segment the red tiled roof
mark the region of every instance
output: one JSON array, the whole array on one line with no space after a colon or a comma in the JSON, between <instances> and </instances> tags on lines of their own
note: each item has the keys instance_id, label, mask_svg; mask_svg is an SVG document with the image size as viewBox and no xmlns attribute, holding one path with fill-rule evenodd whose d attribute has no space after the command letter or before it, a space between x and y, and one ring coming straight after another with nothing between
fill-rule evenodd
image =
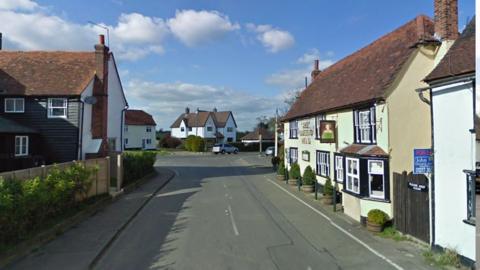
<instances>
[{"instance_id":1,"label":"red tiled roof","mask_svg":"<svg viewBox=\"0 0 480 270\"><path fill-rule=\"evenodd\" d=\"M358 155L367 156L387 157L389 156L383 149L378 146L374 145L368 145L352 144L340 150L341 153Z\"/></svg>"},{"instance_id":2,"label":"red tiled roof","mask_svg":"<svg viewBox=\"0 0 480 270\"><path fill-rule=\"evenodd\" d=\"M304 90L283 119L283 121L342 108L350 107L380 99L385 99L390 86L405 63L415 50L415 46L420 42L428 42L433 40L434 24L428 17L421 15L392 32L378 39L369 45L345 58L321 72L311 84Z\"/></svg>"},{"instance_id":3,"label":"red tiled roof","mask_svg":"<svg viewBox=\"0 0 480 270\"><path fill-rule=\"evenodd\" d=\"M125 114L125 124L130 125L149 125L156 126L156 123L151 115L147 113L142 110L127 110Z\"/></svg>"},{"instance_id":4,"label":"red tiled roof","mask_svg":"<svg viewBox=\"0 0 480 270\"><path fill-rule=\"evenodd\" d=\"M67 95L80 95L89 83L94 77L96 69L95 64L95 52L56 52L34 51L29 52L11 51L0 51L0 91L3 90L3 95L28 95L32 96Z\"/></svg>"},{"instance_id":5,"label":"red tiled roof","mask_svg":"<svg viewBox=\"0 0 480 270\"><path fill-rule=\"evenodd\" d=\"M241 138L241 140L259 140L260 134L262 135L262 140L274 140L274 134L268 130L264 128L258 128L252 132L248 133L248 134Z\"/></svg>"},{"instance_id":6,"label":"red tiled roof","mask_svg":"<svg viewBox=\"0 0 480 270\"><path fill-rule=\"evenodd\" d=\"M424 80L428 82L448 77L456 76L475 72L475 18L473 18L468 25L460 37L455 42L440 62L435 68Z\"/></svg>"}]
</instances>

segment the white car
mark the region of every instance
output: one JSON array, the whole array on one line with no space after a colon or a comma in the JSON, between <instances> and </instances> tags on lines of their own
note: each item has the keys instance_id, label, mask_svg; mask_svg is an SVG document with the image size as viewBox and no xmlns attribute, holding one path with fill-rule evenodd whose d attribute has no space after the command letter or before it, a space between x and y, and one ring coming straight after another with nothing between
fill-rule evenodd
<instances>
[{"instance_id":1,"label":"white car","mask_svg":"<svg viewBox=\"0 0 480 270\"><path fill-rule=\"evenodd\" d=\"M265 155L268 156L273 156L274 154L275 147L273 146L269 146L271 147L267 147L265 151Z\"/></svg>"},{"instance_id":2,"label":"white car","mask_svg":"<svg viewBox=\"0 0 480 270\"><path fill-rule=\"evenodd\" d=\"M213 147L212 152L215 154L221 153L222 154L228 153L229 154L234 153L232 154L236 154L240 151L239 150L238 148L228 144L215 144Z\"/></svg>"}]
</instances>

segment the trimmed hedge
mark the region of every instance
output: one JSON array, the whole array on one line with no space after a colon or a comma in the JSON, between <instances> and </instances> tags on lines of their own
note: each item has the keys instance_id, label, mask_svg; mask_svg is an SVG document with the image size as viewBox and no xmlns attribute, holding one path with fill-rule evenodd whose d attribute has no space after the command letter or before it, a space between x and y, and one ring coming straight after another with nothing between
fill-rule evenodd
<instances>
[{"instance_id":1,"label":"trimmed hedge","mask_svg":"<svg viewBox=\"0 0 480 270\"><path fill-rule=\"evenodd\" d=\"M290 169L289 176L290 179L299 179L301 176L300 172L300 168L298 164L297 163L293 163L295 164L292 164Z\"/></svg>"},{"instance_id":2,"label":"trimmed hedge","mask_svg":"<svg viewBox=\"0 0 480 270\"><path fill-rule=\"evenodd\" d=\"M383 226L390 218L389 217L386 213L378 209L373 209L368 212L367 220L372 223Z\"/></svg>"},{"instance_id":3,"label":"trimmed hedge","mask_svg":"<svg viewBox=\"0 0 480 270\"><path fill-rule=\"evenodd\" d=\"M201 137L199 136L189 135L185 141L184 146L187 151L194 152L203 152L205 149L205 140Z\"/></svg>"},{"instance_id":4,"label":"trimmed hedge","mask_svg":"<svg viewBox=\"0 0 480 270\"><path fill-rule=\"evenodd\" d=\"M122 187L126 186L143 177L154 171L154 167L153 166L155 162L156 158L156 152L143 151L141 152L125 152L123 157L124 169L124 179L122 185Z\"/></svg>"},{"instance_id":5,"label":"trimmed hedge","mask_svg":"<svg viewBox=\"0 0 480 270\"><path fill-rule=\"evenodd\" d=\"M314 185L315 180L316 178L315 174L312 169L311 166L307 166L304 171L303 178L302 176L302 181L303 185Z\"/></svg>"},{"instance_id":6,"label":"trimmed hedge","mask_svg":"<svg viewBox=\"0 0 480 270\"><path fill-rule=\"evenodd\" d=\"M0 246L14 244L26 238L28 234L35 230L45 226L49 222L76 207L87 195L92 183L90 177L98 168L86 168L82 163L77 163L64 170L54 167L45 178L36 177L32 179L22 180L0 178ZM81 197L80 200L76 200L77 195Z\"/></svg>"},{"instance_id":7,"label":"trimmed hedge","mask_svg":"<svg viewBox=\"0 0 480 270\"><path fill-rule=\"evenodd\" d=\"M333 196L334 188L332 184L332 182L330 178L327 178L327 179L323 188L323 195L328 195Z\"/></svg>"}]
</instances>

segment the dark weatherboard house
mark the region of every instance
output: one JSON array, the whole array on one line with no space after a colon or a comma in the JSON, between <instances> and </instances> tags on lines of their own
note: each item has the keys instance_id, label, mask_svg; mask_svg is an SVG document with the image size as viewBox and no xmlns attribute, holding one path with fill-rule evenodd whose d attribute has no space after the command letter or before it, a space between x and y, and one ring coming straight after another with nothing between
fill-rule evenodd
<instances>
[{"instance_id":1,"label":"dark weatherboard house","mask_svg":"<svg viewBox=\"0 0 480 270\"><path fill-rule=\"evenodd\" d=\"M0 171L19 169L43 164L55 163L106 155L110 151L122 151L123 121L127 105L113 55L105 44L101 35L99 44L95 45L95 51L88 52L0 51Z\"/></svg>"}]
</instances>

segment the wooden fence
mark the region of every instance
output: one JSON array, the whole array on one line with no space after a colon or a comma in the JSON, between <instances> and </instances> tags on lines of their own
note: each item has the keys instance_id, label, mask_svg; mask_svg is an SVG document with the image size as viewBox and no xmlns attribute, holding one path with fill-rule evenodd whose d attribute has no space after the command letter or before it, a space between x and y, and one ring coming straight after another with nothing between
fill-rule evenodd
<instances>
[{"instance_id":1,"label":"wooden fence","mask_svg":"<svg viewBox=\"0 0 480 270\"><path fill-rule=\"evenodd\" d=\"M0 178L9 179L11 178L21 180L31 179L35 177L39 177L43 178L55 167L61 169L65 169L71 166L76 163L84 164L88 168L92 168L97 167L98 169L91 177L92 184L89 191L87 195L88 198L91 197L104 194L109 193L110 180L111 176L110 157L91 159L81 161L75 161L44 166L20 170L6 172L0 173Z\"/></svg>"}]
</instances>

